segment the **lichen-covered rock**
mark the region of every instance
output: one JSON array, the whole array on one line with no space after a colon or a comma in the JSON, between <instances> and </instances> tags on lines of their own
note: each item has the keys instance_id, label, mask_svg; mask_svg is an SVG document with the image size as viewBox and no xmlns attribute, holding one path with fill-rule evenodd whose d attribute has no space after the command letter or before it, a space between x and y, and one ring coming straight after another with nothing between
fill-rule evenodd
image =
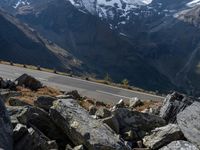
<instances>
[{"instance_id":1,"label":"lichen-covered rock","mask_svg":"<svg viewBox=\"0 0 200 150\"><path fill-rule=\"evenodd\" d=\"M119 108L113 112L113 114L117 119L119 123L120 127L120 130L125 130L127 131L131 129L136 129L144 131L151 131L151 130L161 126L165 125L165 120L158 116L152 115L145 113L138 112L136 111L132 111L128 109L124 108Z\"/></svg>"},{"instance_id":2,"label":"lichen-covered rock","mask_svg":"<svg viewBox=\"0 0 200 150\"><path fill-rule=\"evenodd\" d=\"M30 88L32 90L36 90L43 87L42 83L38 80L33 77L26 74L24 74L22 75L14 81L18 82L17 83L17 85L21 86L25 86L26 88Z\"/></svg>"},{"instance_id":3,"label":"lichen-covered rock","mask_svg":"<svg viewBox=\"0 0 200 150\"><path fill-rule=\"evenodd\" d=\"M168 144L173 141L180 140L184 139L183 133L181 131L178 126L179 125L173 124L169 124L163 127L157 128L154 130L153 130L151 135L145 136L143 140L143 144L147 147L153 149L153 150L156 149L160 148Z\"/></svg>"},{"instance_id":4,"label":"lichen-covered rock","mask_svg":"<svg viewBox=\"0 0 200 150\"><path fill-rule=\"evenodd\" d=\"M160 116L164 119L169 123L176 123L176 117L178 113L184 110L187 106L191 105L194 101L195 100L184 95L180 94L176 92L173 93L168 95L167 96L164 101L163 106L161 108L160 112Z\"/></svg>"},{"instance_id":5,"label":"lichen-covered rock","mask_svg":"<svg viewBox=\"0 0 200 150\"><path fill-rule=\"evenodd\" d=\"M191 143L187 142L189 141L185 141L179 140L181 141L174 141L169 144L168 145L163 147L160 149L158 150L199 150L196 146Z\"/></svg>"},{"instance_id":6,"label":"lichen-covered rock","mask_svg":"<svg viewBox=\"0 0 200 150\"><path fill-rule=\"evenodd\" d=\"M56 98L51 96L45 95L41 96L39 96L35 102L34 100L34 105L43 109L47 111L48 111L53 104L53 100L54 102L56 99Z\"/></svg>"},{"instance_id":7,"label":"lichen-covered rock","mask_svg":"<svg viewBox=\"0 0 200 150\"><path fill-rule=\"evenodd\" d=\"M4 105L4 104L0 98L0 149L11 150L13 149L13 141L12 137L13 133L12 124L11 124L9 116L5 106Z\"/></svg>"},{"instance_id":8,"label":"lichen-covered rock","mask_svg":"<svg viewBox=\"0 0 200 150\"><path fill-rule=\"evenodd\" d=\"M52 119L62 130L67 135L75 145L83 145L89 150L123 150L128 149L124 144L122 140L121 140L116 136L112 130L106 126L100 121L92 118L87 111L80 106L75 100L71 99L63 99L55 101L53 106L50 110L50 115Z\"/></svg>"},{"instance_id":9,"label":"lichen-covered rock","mask_svg":"<svg viewBox=\"0 0 200 150\"><path fill-rule=\"evenodd\" d=\"M180 128L184 135L187 139L189 141L195 145L200 149L200 102L194 102L193 104L187 107L184 111L180 112L177 116L177 122Z\"/></svg>"}]
</instances>

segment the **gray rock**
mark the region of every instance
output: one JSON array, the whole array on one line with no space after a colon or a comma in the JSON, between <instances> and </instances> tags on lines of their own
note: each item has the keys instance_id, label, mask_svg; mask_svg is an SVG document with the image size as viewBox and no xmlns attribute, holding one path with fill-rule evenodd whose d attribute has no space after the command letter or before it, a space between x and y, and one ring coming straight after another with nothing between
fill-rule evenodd
<instances>
[{"instance_id":1,"label":"gray rock","mask_svg":"<svg viewBox=\"0 0 200 150\"><path fill-rule=\"evenodd\" d=\"M43 109L47 111L48 111L53 104L53 100L54 101L57 99L54 97L49 96L45 95L42 95L44 96L39 96L35 102L34 100L34 105Z\"/></svg>"},{"instance_id":2,"label":"gray rock","mask_svg":"<svg viewBox=\"0 0 200 150\"><path fill-rule=\"evenodd\" d=\"M70 99L74 97L71 95L59 95L55 97L58 99Z\"/></svg>"},{"instance_id":3,"label":"gray rock","mask_svg":"<svg viewBox=\"0 0 200 150\"><path fill-rule=\"evenodd\" d=\"M52 119L62 130L71 140L75 145L83 145L89 150L122 150L127 149L127 148L121 140L106 126L98 120L92 118L87 111L80 106L77 101L73 100L74 99L68 100L63 99L61 100L55 101L53 106L50 110L50 115Z\"/></svg>"},{"instance_id":4,"label":"gray rock","mask_svg":"<svg viewBox=\"0 0 200 150\"><path fill-rule=\"evenodd\" d=\"M130 130L124 133L123 134L123 139L127 141L133 141L138 139L138 136L136 132L132 130Z\"/></svg>"},{"instance_id":5,"label":"gray rock","mask_svg":"<svg viewBox=\"0 0 200 150\"><path fill-rule=\"evenodd\" d=\"M4 105L4 104L0 98L0 148L7 150L12 150L13 148L13 141L12 137L13 133L12 124L11 124L9 116L7 111Z\"/></svg>"},{"instance_id":6,"label":"gray rock","mask_svg":"<svg viewBox=\"0 0 200 150\"><path fill-rule=\"evenodd\" d=\"M27 108L22 110L20 114L17 115L17 118L19 122L23 124L28 126L35 127L39 130L42 131L43 134L49 138L53 140L59 141L58 145L61 147L65 146L66 144L70 142L66 135L61 131L51 119L48 113L45 111L36 107L27 107Z\"/></svg>"},{"instance_id":7,"label":"gray rock","mask_svg":"<svg viewBox=\"0 0 200 150\"><path fill-rule=\"evenodd\" d=\"M28 134L28 130L26 126L21 124L17 124L14 129L13 132L13 138L15 143L17 143L19 140L20 142L20 140L24 135Z\"/></svg>"},{"instance_id":8,"label":"gray rock","mask_svg":"<svg viewBox=\"0 0 200 150\"><path fill-rule=\"evenodd\" d=\"M111 116L103 119L102 118L102 122L106 124L113 130L118 134L119 132L119 124L117 119L115 118L117 117Z\"/></svg>"},{"instance_id":9,"label":"gray rock","mask_svg":"<svg viewBox=\"0 0 200 150\"><path fill-rule=\"evenodd\" d=\"M162 147L168 144L173 141L180 140L184 139L184 137L181 131L178 126L179 125L173 124L169 124L163 127L157 128L154 130L153 130L151 135L147 136L145 136L143 140L143 144L147 147L154 150L155 149L161 148Z\"/></svg>"},{"instance_id":10,"label":"gray rock","mask_svg":"<svg viewBox=\"0 0 200 150\"><path fill-rule=\"evenodd\" d=\"M51 140L47 137L41 132L38 130L32 129L34 128L29 128L28 131L28 133L26 134L18 140L19 141L15 143L14 148L16 150L28 150L26 149L31 150L48 150L52 149L57 150L58 148L57 144L56 143L56 142Z\"/></svg>"},{"instance_id":11,"label":"gray rock","mask_svg":"<svg viewBox=\"0 0 200 150\"><path fill-rule=\"evenodd\" d=\"M124 108L125 107L125 103L123 99L122 99L114 106L117 108Z\"/></svg>"},{"instance_id":12,"label":"gray rock","mask_svg":"<svg viewBox=\"0 0 200 150\"><path fill-rule=\"evenodd\" d=\"M96 111L95 115L99 118L104 118L112 116L111 115L111 111L106 108L102 107L101 107Z\"/></svg>"},{"instance_id":13,"label":"gray rock","mask_svg":"<svg viewBox=\"0 0 200 150\"><path fill-rule=\"evenodd\" d=\"M11 122L13 125L14 128L19 122L17 118L19 114L20 115L22 111L23 111L28 108L25 106L7 106L7 110L11 120Z\"/></svg>"},{"instance_id":14,"label":"gray rock","mask_svg":"<svg viewBox=\"0 0 200 150\"><path fill-rule=\"evenodd\" d=\"M6 81L2 80L4 79L0 77L0 88L3 88L1 89L6 88L7 84Z\"/></svg>"},{"instance_id":15,"label":"gray rock","mask_svg":"<svg viewBox=\"0 0 200 150\"><path fill-rule=\"evenodd\" d=\"M85 150L83 145L80 145L75 147L74 146L73 150Z\"/></svg>"},{"instance_id":16,"label":"gray rock","mask_svg":"<svg viewBox=\"0 0 200 150\"><path fill-rule=\"evenodd\" d=\"M1 89L0 92L0 97L4 102L8 102L6 101L11 97L21 96L21 93L16 91L12 91L5 89Z\"/></svg>"},{"instance_id":17,"label":"gray rock","mask_svg":"<svg viewBox=\"0 0 200 150\"><path fill-rule=\"evenodd\" d=\"M38 80L33 77L26 74L24 74L22 75L14 81L18 82L17 83L17 85L21 86L25 86L26 88L30 88L32 90L36 90L43 87L42 83Z\"/></svg>"},{"instance_id":18,"label":"gray rock","mask_svg":"<svg viewBox=\"0 0 200 150\"><path fill-rule=\"evenodd\" d=\"M200 103L198 102L194 102L193 104L187 107L184 111L180 112L177 116L177 122L180 128L184 135L187 139L187 140L191 142L199 148L200 148Z\"/></svg>"},{"instance_id":19,"label":"gray rock","mask_svg":"<svg viewBox=\"0 0 200 150\"><path fill-rule=\"evenodd\" d=\"M14 82L10 80L2 80L4 79L0 77L0 89L5 89L16 90L16 86L15 82Z\"/></svg>"},{"instance_id":20,"label":"gray rock","mask_svg":"<svg viewBox=\"0 0 200 150\"><path fill-rule=\"evenodd\" d=\"M187 142L189 141L185 141L179 140L181 141L174 141L169 144L168 145L163 147L160 149L158 150L199 150L196 146L191 143Z\"/></svg>"},{"instance_id":21,"label":"gray rock","mask_svg":"<svg viewBox=\"0 0 200 150\"><path fill-rule=\"evenodd\" d=\"M132 97L129 101L129 107L131 108L135 108L135 107L143 105L143 103L139 98L135 97L133 99Z\"/></svg>"},{"instance_id":22,"label":"gray rock","mask_svg":"<svg viewBox=\"0 0 200 150\"><path fill-rule=\"evenodd\" d=\"M95 115L95 114L97 110L97 108L93 105L89 107L89 114L91 115Z\"/></svg>"},{"instance_id":23,"label":"gray rock","mask_svg":"<svg viewBox=\"0 0 200 150\"><path fill-rule=\"evenodd\" d=\"M8 101L9 105L12 106L24 106L31 105L18 98L14 97L10 97Z\"/></svg>"},{"instance_id":24,"label":"gray rock","mask_svg":"<svg viewBox=\"0 0 200 150\"><path fill-rule=\"evenodd\" d=\"M165 120L161 118L158 116L148 114L135 111L132 111L128 109L124 108L119 108L113 112L113 114L117 119L119 123L120 127L120 130L124 130L128 131L132 129L138 129L144 131L151 131L151 130L161 126L165 125Z\"/></svg>"},{"instance_id":25,"label":"gray rock","mask_svg":"<svg viewBox=\"0 0 200 150\"><path fill-rule=\"evenodd\" d=\"M193 103L194 99L192 99L190 98L175 92L172 94L167 95L167 96L164 101L163 106L161 108L160 112L160 116L164 119L169 123L176 123L176 118L177 114L185 109L185 108Z\"/></svg>"},{"instance_id":26,"label":"gray rock","mask_svg":"<svg viewBox=\"0 0 200 150\"><path fill-rule=\"evenodd\" d=\"M72 90L74 91L65 92L64 95L67 95L72 97L70 98L77 100L81 100L81 97L77 90Z\"/></svg>"}]
</instances>

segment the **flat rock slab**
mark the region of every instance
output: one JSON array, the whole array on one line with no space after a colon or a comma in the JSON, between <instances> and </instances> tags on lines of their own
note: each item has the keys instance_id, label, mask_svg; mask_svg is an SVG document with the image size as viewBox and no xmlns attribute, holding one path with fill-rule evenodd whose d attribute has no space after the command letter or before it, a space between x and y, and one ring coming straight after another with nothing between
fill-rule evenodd
<instances>
[{"instance_id":1,"label":"flat rock slab","mask_svg":"<svg viewBox=\"0 0 200 150\"><path fill-rule=\"evenodd\" d=\"M157 127L164 126L165 124L165 120L158 116L148 114L130 110L126 108L119 108L114 111L113 114L117 119L119 123L120 129L120 130L129 129L137 129L143 131L150 131L156 128Z\"/></svg>"},{"instance_id":2,"label":"flat rock slab","mask_svg":"<svg viewBox=\"0 0 200 150\"><path fill-rule=\"evenodd\" d=\"M177 116L177 122L180 128L184 135L187 139L189 141L196 145L199 149L200 147L200 103L198 102L194 102L193 104L187 107L184 111L180 112Z\"/></svg>"},{"instance_id":3,"label":"flat rock slab","mask_svg":"<svg viewBox=\"0 0 200 150\"><path fill-rule=\"evenodd\" d=\"M160 149L158 150L199 150L196 146L191 143L187 142L189 141L185 141L179 140L181 141L174 141Z\"/></svg>"},{"instance_id":4,"label":"flat rock slab","mask_svg":"<svg viewBox=\"0 0 200 150\"><path fill-rule=\"evenodd\" d=\"M163 127L157 128L154 130L153 130L151 135L147 136L145 136L143 140L143 144L147 147L153 149L157 149L162 147L168 144L173 141L180 140L184 139L184 137L181 131L178 126L179 125L173 124L169 124Z\"/></svg>"},{"instance_id":5,"label":"flat rock slab","mask_svg":"<svg viewBox=\"0 0 200 150\"><path fill-rule=\"evenodd\" d=\"M70 99L62 99L54 102L54 104L50 111L50 115L52 119L68 136L75 145L83 145L89 150L125 150L129 148L125 146L125 145L123 141L118 138L111 129L100 121L97 120L91 117L88 112L79 105L76 100Z\"/></svg>"}]
</instances>

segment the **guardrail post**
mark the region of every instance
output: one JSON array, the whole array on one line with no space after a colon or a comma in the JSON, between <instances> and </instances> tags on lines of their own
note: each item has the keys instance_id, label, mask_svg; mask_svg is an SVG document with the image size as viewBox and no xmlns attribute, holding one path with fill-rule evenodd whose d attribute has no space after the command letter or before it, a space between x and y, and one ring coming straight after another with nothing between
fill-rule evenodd
<instances>
[{"instance_id":1,"label":"guardrail post","mask_svg":"<svg viewBox=\"0 0 200 150\"><path fill-rule=\"evenodd\" d=\"M37 69L37 70L41 70L41 68L38 64Z\"/></svg>"}]
</instances>

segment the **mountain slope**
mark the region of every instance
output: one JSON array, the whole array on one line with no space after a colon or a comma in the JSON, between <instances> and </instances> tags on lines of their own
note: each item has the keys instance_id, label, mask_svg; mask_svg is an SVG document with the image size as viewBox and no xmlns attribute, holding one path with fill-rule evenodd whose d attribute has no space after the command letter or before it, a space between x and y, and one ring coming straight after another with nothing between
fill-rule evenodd
<instances>
[{"instance_id":1,"label":"mountain slope","mask_svg":"<svg viewBox=\"0 0 200 150\"><path fill-rule=\"evenodd\" d=\"M21 23L13 17L9 15L2 11L0 11L0 47L1 51L0 58L4 60L12 61L20 63L38 65L51 68L56 68L64 70L68 70L81 68L81 63L65 50L64 50L53 43L46 40L39 35L36 31Z\"/></svg>"},{"instance_id":2,"label":"mountain slope","mask_svg":"<svg viewBox=\"0 0 200 150\"><path fill-rule=\"evenodd\" d=\"M185 91L198 93L200 86L199 82L200 80L198 69L199 53L198 49L200 40L200 32L199 28L177 18L177 14L186 10L195 8L194 5L199 3L198 1L186 0L171 0L165 1L161 0L145 1L140 0L134 1L123 0L119 1L110 0L106 1L94 0L96 1L82 0L45 0L41 1L37 0L11 0L7 1L1 1L0 4L3 7L9 12L38 31L46 38L54 42L65 49L69 49L71 53L83 62L88 65L91 70L102 78L108 72L114 80L118 82L127 77L131 84L147 89L156 90L167 90L177 88Z\"/></svg>"},{"instance_id":3,"label":"mountain slope","mask_svg":"<svg viewBox=\"0 0 200 150\"><path fill-rule=\"evenodd\" d=\"M43 4L40 4L40 1L35 1L31 4L20 7L17 8L15 13L13 14L39 31L42 35L66 49L69 49L71 53L83 62L88 65L91 70L99 77L104 77L108 72L115 82L121 82L124 78L128 78L130 80L130 84L141 87L141 88L157 90L158 89L168 89L174 86L170 82L165 76L161 74L145 60L133 45L133 44L128 41L126 37L119 35L119 33L115 31L110 29L110 25L93 15L88 12L84 12L79 10L75 7L69 2L64 0L52 0L50 1L42 1ZM45 2L46 2L45 7L42 7ZM31 11L26 11L29 9Z\"/></svg>"}]
</instances>

